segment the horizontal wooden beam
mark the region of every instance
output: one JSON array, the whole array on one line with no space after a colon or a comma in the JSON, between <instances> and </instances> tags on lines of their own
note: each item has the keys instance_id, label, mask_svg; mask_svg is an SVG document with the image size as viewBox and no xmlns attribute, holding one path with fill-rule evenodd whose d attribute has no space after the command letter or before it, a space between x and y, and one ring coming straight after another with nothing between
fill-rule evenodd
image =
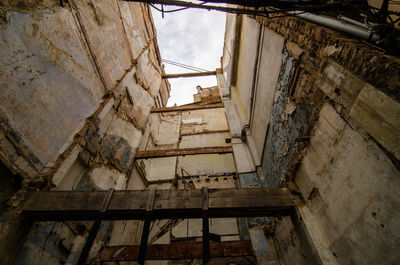
<instances>
[{"instance_id":1,"label":"horizontal wooden beam","mask_svg":"<svg viewBox=\"0 0 400 265\"><path fill-rule=\"evenodd\" d=\"M231 173L217 174L207 175L207 178L211 180L213 180L225 178L232 178L236 179L237 172L232 172ZM154 184L171 183L172 179L159 179L161 180L147 181L148 185ZM200 180L200 175L188 175L186 176L179 176L182 178L188 181L191 181Z\"/></svg>"},{"instance_id":2,"label":"horizontal wooden beam","mask_svg":"<svg viewBox=\"0 0 400 265\"><path fill-rule=\"evenodd\" d=\"M181 133L181 136L187 136L203 134L215 134L224 133L228 133L231 131L227 130L202 130L204 131L189 132L185 132Z\"/></svg>"},{"instance_id":3,"label":"horizontal wooden beam","mask_svg":"<svg viewBox=\"0 0 400 265\"><path fill-rule=\"evenodd\" d=\"M216 154L229 153L233 152L233 151L232 147L200 147L198 148L193 148L171 149L156 150L144 151L138 151L136 154L135 158L137 159L154 158L158 157L179 156L187 155L208 154Z\"/></svg>"},{"instance_id":4,"label":"horizontal wooden beam","mask_svg":"<svg viewBox=\"0 0 400 265\"><path fill-rule=\"evenodd\" d=\"M206 72L189 73L171 74L166 74L161 77L164 79L177 78L194 77L206 76L215 75L217 74L216 71L204 71Z\"/></svg>"},{"instance_id":5,"label":"horizontal wooden beam","mask_svg":"<svg viewBox=\"0 0 400 265\"><path fill-rule=\"evenodd\" d=\"M151 111L153 113L168 112L187 111L204 109L219 108L225 107L223 103L214 103L216 104L200 105L192 105L184 106L168 107L152 108Z\"/></svg>"},{"instance_id":6,"label":"horizontal wooden beam","mask_svg":"<svg viewBox=\"0 0 400 265\"><path fill-rule=\"evenodd\" d=\"M208 189L209 201L208 218L237 217L276 216L290 215L300 200L297 196L292 195L286 188L251 188L247 189ZM103 201L107 195L107 191L39 191L33 193L27 201L22 211L25 216L42 221L89 220L95 220L103 206ZM169 219L202 218L202 190L157 190L155 196L152 212L152 219ZM130 191L115 191L106 210L100 214L104 220L143 220L146 215L146 207L149 194L149 190L134 190Z\"/></svg>"},{"instance_id":7,"label":"horizontal wooden beam","mask_svg":"<svg viewBox=\"0 0 400 265\"><path fill-rule=\"evenodd\" d=\"M188 259L202 258L202 242L195 242L191 243L162 244L148 245L145 260L165 260ZM228 257L251 256L253 255L251 241L244 240L242 241L210 242L210 254L211 258L220 257ZM120 246L109 246L102 248L97 259L101 262L112 261L134 261L138 259L139 246L126 246L122 245Z\"/></svg>"}]
</instances>

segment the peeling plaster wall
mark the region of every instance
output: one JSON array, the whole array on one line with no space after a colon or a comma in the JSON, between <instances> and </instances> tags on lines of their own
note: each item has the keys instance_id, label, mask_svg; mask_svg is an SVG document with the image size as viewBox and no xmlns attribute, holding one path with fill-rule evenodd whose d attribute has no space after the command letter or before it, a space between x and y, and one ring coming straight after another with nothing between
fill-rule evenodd
<instances>
[{"instance_id":1,"label":"peeling plaster wall","mask_svg":"<svg viewBox=\"0 0 400 265\"><path fill-rule=\"evenodd\" d=\"M394 166L383 150L372 140L359 134L342 119L330 105L323 105L308 151L296 176L296 181L303 195L308 201L307 206L312 213L326 243L327 247L331 249L339 264L394 264L399 258L397 247L399 240L398 234L400 227L398 221L400 217L397 210L399 206L399 189L400 185L398 177L400 173Z\"/></svg>"},{"instance_id":2,"label":"peeling plaster wall","mask_svg":"<svg viewBox=\"0 0 400 265\"><path fill-rule=\"evenodd\" d=\"M264 156L261 165L261 171L264 177L262 181L264 187L277 187L281 182L286 182L286 172L295 152L299 151L301 147L301 143L297 142L298 137L307 136L314 117L315 105L304 102L297 104L291 101L289 95L289 91L291 76L294 71L294 58L289 56L288 52L284 51L282 58L282 67L279 77L272 110L270 125L264 147Z\"/></svg>"},{"instance_id":3,"label":"peeling plaster wall","mask_svg":"<svg viewBox=\"0 0 400 265\"><path fill-rule=\"evenodd\" d=\"M398 197L397 191L399 170L396 152L399 141L392 132L400 125L390 117L400 116L399 103L352 73L348 64L343 65L326 58L327 54L313 57L307 52L299 57L296 53L300 47L287 42L286 47L293 60L299 60L291 74L287 100L296 103L296 108L290 115L277 117L278 124L282 124L286 117L293 119L295 123L288 123L289 131L283 134L291 140L291 131L296 132L296 123L303 120L298 114L305 115L307 123L313 127L312 131L298 135L294 142L290 140L287 148L289 159L287 164L278 169L277 173L284 174L283 181L295 181L306 203L298 209L299 220L283 221L278 224L275 233L278 243L278 248L285 264L392 264L398 259L395 247L398 243L398 216L393 209L397 207ZM318 116L307 113L305 102L314 104L313 111L318 111ZM289 187L297 189L293 184L288 183ZM319 118L313 123L313 116ZM291 154L291 148L298 149ZM272 137L275 144L276 138Z\"/></svg>"},{"instance_id":4,"label":"peeling plaster wall","mask_svg":"<svg viewBox=\"0 0 400 265\"><path fill-rule=\"evenodd\" d=\"M171 112L151 113L139 150L148 152L162 150L196 149L222 147L232 147L231 138L224 108L205 109ZM148 184L147 188L154 187L158 189L183 189L194 188L199 189L203 187L212 188L237 188L236 166L232 153L214 154L216 153L200 154L160 157L155 157L136 160L135 180L143 179ZM179 220L176 226L152 242L165 244L181 242L201 241L202 228L200 219ZM236 218L210 219L210 231L221 236L223 241L239 240L243 237ZM207 88L203 88L201 100L191 105L206 105L214 102L220 102L218 87L214 87L210 89L212 96L212 102L207 96ZM223 258L221 259L212 259L211 264L224 264L229 261L240 262L241 265L250 263L242 258ZM156 221L150 233L150 239L159 232L161 227L166 224L166 220ZM128 233L140 233L140 223L131 223L127 229ZM157 261L166 264L185 264L189 261ZM177 179L176 185L170 186L176 175L183 176L185 180ZM151 264L156 264L156 261L147 261ZM139 245L138 241L129 240ZM133 234L134 239L139 237ZM124 238L123 243L128 240ZM195 263L200 261L194 259ZM114 246L118 244L113 242Z\"/></svg>"},{"instance_id":5,"label":"peeling plaster wall","mask_svg":"<svg viewBox=\"0 0 400 265\"><path fill-rule=\"evenodd\" d=\"M29 225L23 226L19 218L18 211L31 190L45 189L66 190L127 189L127 184L144 188L140 180L128 181L139 174L132 163L147 124L151 109L157 97L162 98L164 105L169 95L170 85L160 77L164 73L156 40L156 34L148 6L143 4L103 0L99 1L69 1L61 7L57 1L42 1L34 5L27 1L2 5L1 14L4 18L0 25L1 58L0 119L0 156L8 168L23 177L22 188L9 200L7 214L1 216L0 264L11 264L18 251L22 233L28 234ZM54 223L40 223L31 232L16 260L16 264L35 264L76 263L89 228L89 223L63 225L54 233ZM95 243L89 258L95 257L97 251L107 240L114 222L105 222L100 236ZM69 244L62 250L58 243L66 232ZM54 242L54 248L46 247L46 241Z\"/></svg>"},{"instance_id":6,"label":"peeling plaster wall","mask_svg":"<svg viewBox=\"0 0 400 265\"><path fill-rule=\"evenodd\" d=\"M65 151L74 134L78 132L84 125L84 119L92 114L100 104L104 89L98 77L94 66L79 33L76 23L72 14L65 9L57 8L57 11L44 10L35 12L35 14L25 14L14 12L7 12L8 24L2 24L0 30L2 46L1 53L2 76L1 81L1 105L2 127L9 127L13 130L20 141L25 144L31 154L28 158L32 158L40 171L55 155ZM64 115L65 119L58 119Z\"/></svg>"},{"instance_id":7,"label":"peeling plaster wall","mask_svg":"<svg viewBox=\"0 0 400 265\"><path fill-rule=\"evenodd\" d=\"M279 74L270 80L273 87L261 95L256 91L252 129L260 134L268 126L260 167L249 173L239 170L240 185L246 187L259 186L268 187L287 186L289 190L304 197L304 204L297 208L296 215L279 219L254 220L256 224L269 223L265 230L273 233L281 264L395 264L399 257L396 248L399 238L398 194L399 159L398 154L400 139L398 134L399 128L400 107L398 91L399 62L396 58L381 54L371 46L333 31L296 18L268 19L256 18L265 27L263 39L268 41L284 39L283 49L271 54L261 48L259 67L265 67L256 80L260 81L265 71L275 72L277 64L268 65L269 61L279 59L281 63ZM261 136L253 137L247 129L247 143L243 139L232 139L235 158L240 156L243 168L252 168L248 156L260 148ZM238 102L233 99L224 98L231 133L238 133L244 117L240 114ZM225 73L241 73L243 66L237 65L235 70L229 70L238 54L228 54L225 48L222 61ZM229 45L234 37L231 24L225 41ZM223 87L236 79L223 80L224 75L220 75L219 85ZM263 107L257 106L259 100L265 100ZM254 32L260 25L253 25ZM226 23L233 23L231 17Z\"/></svg>"}]
</instances>

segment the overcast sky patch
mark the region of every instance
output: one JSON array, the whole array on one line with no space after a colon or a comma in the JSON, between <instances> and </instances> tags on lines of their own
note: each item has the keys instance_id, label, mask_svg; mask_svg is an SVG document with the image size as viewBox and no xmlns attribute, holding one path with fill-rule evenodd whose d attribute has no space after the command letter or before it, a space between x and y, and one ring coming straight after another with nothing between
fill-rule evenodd
<instances>
[{"instance_id":1,"label":"overcast sky patch","mask_svg":"<svg viewBox=\"0 0 400 265\"><path fill-rule=\"evenodd\" d=\"M156 26L158 42L162 58L172 61L204 69L211 71L221 67L220 58L222 56L225 25L225 13L220 12L195 9L189 9L171 13L166 13L163 20L160 12L152 8L153 18ZM217 84L215 76L207 77L170 79L171 89L171 96L168 102L168 106L187 104L193 101L193 94L197 93L196 88L197 84L203 87L213 86ZM164 63L166 72L169 73L179 73L194 72L189 70ZM175 9L175 7L167 7L164 9Z\"/></svg>"}]
</instances>

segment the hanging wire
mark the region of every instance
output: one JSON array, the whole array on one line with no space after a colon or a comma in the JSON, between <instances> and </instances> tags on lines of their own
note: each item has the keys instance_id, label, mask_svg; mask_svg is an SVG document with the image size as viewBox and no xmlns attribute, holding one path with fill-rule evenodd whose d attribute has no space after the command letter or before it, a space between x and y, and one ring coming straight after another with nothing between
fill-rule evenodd
<instances>
[{"instance_id":1,"label":"hanging wire","mask_svg":"<svg viewBox=\"0 0 400 265\"><path fill-rule=\"evenodd\" d=\"M163 13L171 13L184 10L191 8L189 7L185 7L172 10L165 10L163 9L163 5L161 5L162 7L162 9L160 9L153 4L149 3L149 5L158 11ZM198 5L202 5L208 2L204 1L201 1L203 2Z\"/></svg>"},{"instance_id":2,"label":"hanging wire","mask_svg":"<svg viewBox=\"0 0 400 265\"><path fill-rule=\"evenodd\" d=\"M206 70L201 68L188 65L181 63L176 62L169 60L164 60L164 62L177 65L180 66L193 69L193 70L200 71L208 71Z\"/></svg>"},{"instance_id":3,"label":"hanging wire","mask_svg":"<svg viewBox=\"0 0 400 265\"><path fill-rule=\"evenodd\" d=\"M353 4L347 0L334 0L324 3L317 3L317 1L301 1L289 3L291 1L277 0L273 0L264 2L263 0L246 1L242 0L212 0L204 1L199 4L187 1L167 0L123 0L126 1L136 1L148 3L153 7L160 12L174 12L187 9L188 8L197 8L204 9L209 11L213 10L237 14L245 14L273 18L272 14L279 13L280 15L275 18L281 17L292 16L289 14L284 14L289 11L297 11L308 12L316 14L326 11L348 11L348 9L359 12L361 15L365 15L368 19L372 21L376 20L374 12L375 8L379 13L380 9L369 5L365 8L361 8ZM171 10L162 10L159 8L154 6L155 4L181 6L182 8ZM245 6L244 8L216 5L203 5L206 3L212 4L217 3L234 4L234 3ZM387 16L400 16L400 12L392 10L387 10ZM398 6L400 4L400 0L389 0L389 4ZM383 24L390 25L394 25L393 20L389 19L391 21ZM263 11L259 9L263 7Z\"/></svg>"},{"instance_id":4,"label":"hanging wire","mask_svg":"<svg viewBox=\"0 0 400 265\"><path fill-rule=\"evenodd\" d=\"M208 71L208 70L192 66L176 62L170 60L162 59L163 62L169 64L179 67L194 71L199 72L201 72Z\"/></svg>"},{"instance_id":5,"label":"hanging wire","mask_svg":"<svg viewBox=\"0 0 400 265\"><path fill-rule=\"evenodd\" d=\"M180 8L172 10L162 10L160 9L154 5L150 3L149 4L149 5L158 11L164 13L170 13L178 11L180 11L185 10L190 8L188 7Z\"/></svg>"}]
</instances>

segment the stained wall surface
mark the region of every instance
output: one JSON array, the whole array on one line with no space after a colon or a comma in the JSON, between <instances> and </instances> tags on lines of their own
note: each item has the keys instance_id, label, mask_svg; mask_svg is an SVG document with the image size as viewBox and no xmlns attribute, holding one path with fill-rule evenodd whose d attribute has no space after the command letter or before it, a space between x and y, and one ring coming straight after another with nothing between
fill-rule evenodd
<instances>
[{"instance_id":1,"label":"stained wall surface","mask_svg":"<svg viewBox=\"0 0 400 265\"><path fill-rule=\"evenodd\" d=\"M187 106L189 108L197 105L201 109L172 111L174 107L169 108L172 110L160 111L154 109L150 116L148 125L144 133L139 149L140 154L145 154L149 156L135 160L136 169L139 169L135 178L144 180L151 187L157 187L157 189L200 189L205 186L210 189L219 188L237 188L236 164L232 152L231 138L224 107L209 108L201 106L221 102L218 88L203 88L201 93L205 95L213 94L214 99L211 103L208 97L199 97L199 100ZM156 243L167 243L201 241L202 233L202 219L182 219L169 229L165 229L162 234L160 228L169 221L163 220L157 221L150 233L150 237L155 236L150 241ZM220 235L222 241L242 240L243 236L236 218L209 219L210 232ZM228 260L249 263L244 258L226 258L224 259L212 259L210 264L225 264ZM178 152L184 150L191 150L195 153L188 155L168 155L169 152ZM225 153L216 153L211 150L217 148L227 148ZM169 261L169 264L182 264L183 261ZM218 93L217 100L214 92ZM135 231L135 227L128 231ZM192 262L201 262L197 260Z\"/></svg>"},{"instance_id":2,"label":"stained wall surface","mask_svg":"<svg viewBox=\"0 0 400 265\"><path fill-rule=\"evenodd\" d=\"M133 161L147 124L151 109L155 104L156 98L160 107L165 105L170 90L169 83L161 78L164 73L157 44L156 33L148 6L143 4L104 0L100 1L69 1L61 6L59 1L42 1L34 5L28 1L8 2L1 6L0 43L1 82L0 95L0 156L5 165L22 178L20 190L7 199L9 208L1 217L0 264L11 264L15 258L15 264L53 264L58 263L75 264L90 227L90 223L71 222L66 224L38 223L28 235L30 226L22 224L18 213L31 190L47 189L62 190L81 190L143 188L141 180L131 180L135 172ZM115 225L106 221L90 255L91 260L106 240ZM27 240L21 251L17 254L26 236ZM53 247L49 247L46 242L52 242Z\"/></svg>"},{"instance_id":3,"label":"stained wall surface","mask_svg":"<svg viewBox=\"0 0 400 265\"><path fill-rule=\"evenodd\" d=\"M232 54L225 48L222 61L224 75L220 75L219 84L228 94L243 71L257 73L255 99L249 102L254 113L244 136L232 140L235 159L240 156L242 163L241 168L254 168L252 172L240 171L240 185L270 187L286 186L294 193L303 196L304 204L298 207L295 216L276 219L260 219L254 221L273 234L282 264L394 264L399 257L396 248L398 244L399 216L395 209L399 207L398 188L399 164L398 151L400 140L398 134L399 128L400 106L398 94L398 75L400 67L397 58L380 54L378 50L355 39L326 28L295 18L286 18L270 20L258 18L251 23L242 23L239 34L232 29L248 18L239 17L227 19L228 29L225 39L230 51L237 51ZM262 37L256 67L240 65L240 54L246 45L242 37L258 30L261 26ZM240 112L242 107L233 93L223 98L231 131L237 133L244 120ZM260 164L256 163L255 153L260 155ZM245 26L250 24L252 28L246 32ZM235 58L239 58L239 63L235 64ZM245 81L248 88L251 82ZM256 46L247 44L249 48Z\"/></svg>"}]
</instances>

